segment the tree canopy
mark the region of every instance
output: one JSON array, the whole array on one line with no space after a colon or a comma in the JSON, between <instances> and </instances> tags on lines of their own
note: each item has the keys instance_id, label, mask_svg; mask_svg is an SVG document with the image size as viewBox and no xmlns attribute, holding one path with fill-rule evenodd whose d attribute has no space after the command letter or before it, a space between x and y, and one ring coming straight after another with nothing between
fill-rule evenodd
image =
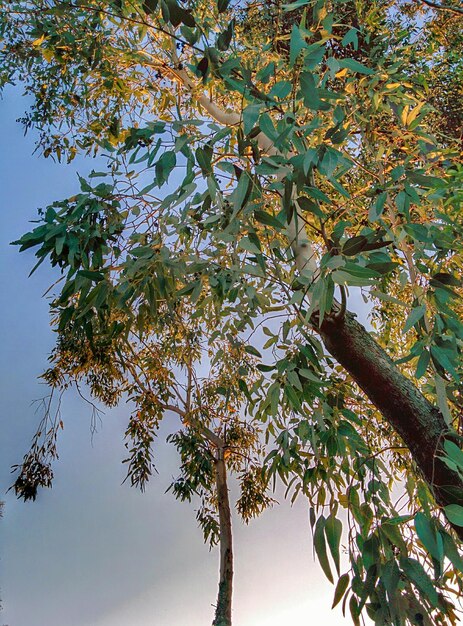
<instances>
[{"instance_id":1,"label":"tree canopy","mask_svg":"<svg viewBox=\"0 0 463 626\"><path fill-rule=\"evenodd\" d=\"M236 507L245 522L271 504L270 487L281 480L290 498L308 498L315 551L324 574L335 586L333 606L341 602L357 625L365 611L376 624L457 624L457 604L463 592L463 560L458 551L463 538L462 361L463 169L463 11L457 2L362 0L231 1L129 0L11 0L0 8L0 80L3 85L21 80L33 103L21 121L38 132L38 148L45 157L71 161L77 153L106 156L107 168L81 176L77 194L39 210L38 224L16 242L22 251L34 247L38 266L46 260L61 273L51 292L51 322L58 338L44 377L55 397L72 385L86 384L93 398L113 407L124 396L134 408L127 426L128 477L142 489L153 471L156 432L161 419L172 419L171 441L180 453L180 475L170 488L182 500L200 499L197 517L207 540L221 547L220 586L214 625L231 624L232 546L227 473L235 474L241 487ZM25 499L36 497L38 487L51 485L60 420L50 400L30 450L17 468L16 493ZM348 310L353 298L363 299L372 319L367 331ZM341 544L347 556L348 570L341 571Z\"/></svg>"}]
</instances>

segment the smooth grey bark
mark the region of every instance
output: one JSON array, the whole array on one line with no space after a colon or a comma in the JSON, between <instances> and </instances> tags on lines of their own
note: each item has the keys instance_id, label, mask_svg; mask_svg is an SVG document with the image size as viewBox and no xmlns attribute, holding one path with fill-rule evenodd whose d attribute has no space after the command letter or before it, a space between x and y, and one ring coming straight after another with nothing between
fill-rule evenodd
<instances>
[{"instance_id":1,"label":"smooth grey bark","mask_svg":"<svg viewBox=\"0 0 463 626\"><path fill-rule=\"evenodd\" d=\"M351 313L347 312L344 316L327 316L318 330L328 351L347 371L402 439L432 491L438 504L442 507L456 503L463 507L463 481L457 473L448 468L439 457L443 454L443 444L446 439L456 440L456 433L448 427L440 410L431 404L411 381L401 373L388 355ZM463 541L463 528L453 524L454 529Z\"/></svg>"},{"instance_id":2,"label":"smooth grey bark","mask_svg":"<svg viewBox=\"0 0 463 626\"><path fill-rule=\"evenodd\" d=\"M231 626L232 622L231 614L232 610L233 572L233 552L232 537L231 514L227 481L226 467L224 457L224 447L217 448L217 458L215 462L217 495L220 530L219 537L220 555L219 578L219 586L215 617L213 622L213 626Z\"/></svg>"}]
</instances>

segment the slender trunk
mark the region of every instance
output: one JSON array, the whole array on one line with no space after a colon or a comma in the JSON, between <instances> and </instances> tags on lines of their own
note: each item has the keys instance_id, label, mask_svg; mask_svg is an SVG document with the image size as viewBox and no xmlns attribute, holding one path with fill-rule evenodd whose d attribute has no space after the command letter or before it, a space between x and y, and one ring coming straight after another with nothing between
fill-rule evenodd
<instances>
[{"instance_id":1,"label":"slender trunk","mask_svg":"<svg viewBox=\"0 0 463 626\"><path fill-rule=\"evenodd\" d=\"M441 412L427 400L414 384L400 372L391 359L362 325L355 320L353 314L347 313L342 319L326 318L321 325L320 334L327 349L348 372L403 440L414 460L433 492L437 502L441 507L455 503L463 506L463 481L457 473L449 469L439 458L443 451L443 443L446 438L454 439L455 433L449 429ZM454 526L455 531L463 540L463 527Z\"/></svg>"},{"instance_id":2,"label":"slender trunk","mask_svg":"<svg viewBox=\"0 0 463 626\"><path fill-rule=\"evenodd\" d=\"M213 626L231 626L232 622L231 614L232 610L233 565L232 531L231 522L231 514L227 481L226 467L224 459L224 450L222 446L217 450L218 454L216 464L216 480L218 507L220 528L220 564L219 587L217 603Z\"/></svg>"}]
</instances>

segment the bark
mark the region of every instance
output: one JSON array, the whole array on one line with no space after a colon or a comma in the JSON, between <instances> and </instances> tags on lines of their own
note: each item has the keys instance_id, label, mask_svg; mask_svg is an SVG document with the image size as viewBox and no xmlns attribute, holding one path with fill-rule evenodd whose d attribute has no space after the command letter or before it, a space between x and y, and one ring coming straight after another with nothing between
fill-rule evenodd
<instances>
[{"instance_id":1,"label":"bark","mask_svg":"<svg viewBox=\"0 0 463 626\"><path fill-rule=\"evenodd\" d=\"M450 429L439 409L431 404L411 381L402 374L387 354L377 343L366 329L349 312L341 318L329 317L324 320L319 331L326 348L330 353L347 371L388 422L400 436L408 448L417 466L433 492L437 503L442 507L454 503L463 506L463 481L457 473L449 469L439 457L443 454L443 442L448 438L454 441L456 433ZM453 526L459 536L463 541L463 527Z\"/></svg>"},{"instance_id":2,"label":"bark","mask_svg":"<svg viewBox=\"0 0 463 626\"><path fill-rule=\"evenodd\" d=\"M232 622L231 614L232 608L233 568L233 556L232 537L231 514L227 481L226 468L224 458L224 447L218 449L218 454L216 462L216 481L220 531L219 539L220 547L220 553L219 588L215 616L212 626L231 626Z\"/></svg>"}]
</instances>

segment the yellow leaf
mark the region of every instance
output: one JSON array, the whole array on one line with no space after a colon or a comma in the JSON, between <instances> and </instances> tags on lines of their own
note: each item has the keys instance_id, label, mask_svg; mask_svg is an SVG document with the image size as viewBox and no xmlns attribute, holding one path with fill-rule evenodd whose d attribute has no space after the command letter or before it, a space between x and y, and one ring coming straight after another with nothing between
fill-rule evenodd
<instances>
[{"instance_id":1,"label":"yellow leaf","mask_svg":"<svg viewBox=\"0 0 463 626\"><path fill-rule=\"evenodd\" d=\"M52 50L50 49L43 49L42 51L42 55L45 59L48 62L52 62L50 61L54 58L54 54Z\"/></svg>"},{"instance_id":2,"label":"yellow leaf","mask_svg":"<svg viewBox=\"0 0 463 626\"><path fill-rule=\"evenodd\" d=\"M32 45L36 47L41 45L45 39L45 34L42 35L42 36L32 42Z\"/></svg>"},{"instance_id":3,"label":"yellow leaf","mask_svg":"<svg viewBox=\"0 0 463 626\"><path fill-rule=\"evenodd\" d=\"M409 110L409 106L407 104L402 111L400 116L402 124L405 126L407 121L407 118Z\"/></svg>"},{"instance_id":4,"label":"yellow leaf","mask_svg":"<svg viewBox=\"0 0 463 626\"><path fill-rule=\"evenodd\" d=\"M338 494L338 500L340 504L343 508L348 508L349 504L348 497L346 494Z\"/></svg>"},{"instance_id":5,"label":"yellow leaf","mask_svg":"<svg viewBox=\"0 0 463 626\"><path fill-rule=\"evenodd\" d=\"M421 102L416 106L408 113L406 121L406 125L409 126L415 119L425 104L425 102Z\"/></svg>"}]
</instances>

